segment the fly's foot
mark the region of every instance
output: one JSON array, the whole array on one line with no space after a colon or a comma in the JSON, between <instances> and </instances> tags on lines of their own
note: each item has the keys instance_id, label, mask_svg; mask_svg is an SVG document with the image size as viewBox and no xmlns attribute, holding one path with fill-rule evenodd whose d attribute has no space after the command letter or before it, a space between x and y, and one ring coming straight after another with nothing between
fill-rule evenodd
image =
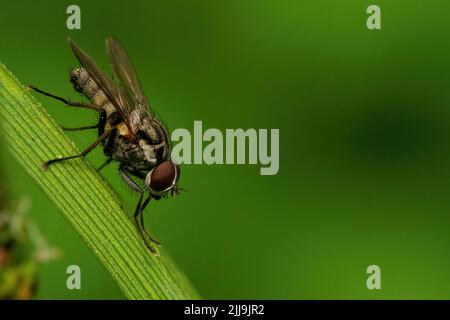
<instances>
[{"instance_id":1,"label":"fly's foot","mask_svg":"<svg viewBox=\"0 0 450 320\"><path fill-rule=\"evenodd\" d=\"M159 241L151 237L145 229L139 229L139 227L137 228L140 230L138 230L145 244L152 254L157 256L158 254L157 247L161 247L162 245Z\"/></svg>"},{"instance_id":2,"label":"fly's foot","mask_svg":"<svg viewBox=\"0 0 450 320\"><path fill-rule=\"evenodd\" d=\"M52 159L47 161L42 164L42 169L45 171L47 171L51 164L55 163L56 162L61 161L64 159L62 158L55 158L57 159Z\"/></svg>"},{"instance_id":3,"label":"fly's foot","mask_svg":"<svg viewBox=\"0 0 450 320\"><path fill-rule=\"evenodd\" d=\"M153 256L159 256L159 253L157 248L153 246L153 243L146 243L148 242L144 240L145 243L150 252Z\"/></svg>"},{"instance_id":4,"label":"fly's foot","mask_svg":"<svg viewBox=\"0 0 450 320\"><path fill-rule=\"evenodd\" d=\"M149 235L149 239L150 238L152 243L153 243L159 247L163 246L162 245L161 242L153 238Z\"/></svg>"},{"instance_id":5,"label":"fly's foot","mask_svg":"<svg viewBox=\"0 0 450 320\"><path fill-rule=\"evenodd\" d=\"M52 161L51 160L44 162L42 165L42 167L43 171L47 171L49 167L52 163Z\"/></svg>"}]
</instances>

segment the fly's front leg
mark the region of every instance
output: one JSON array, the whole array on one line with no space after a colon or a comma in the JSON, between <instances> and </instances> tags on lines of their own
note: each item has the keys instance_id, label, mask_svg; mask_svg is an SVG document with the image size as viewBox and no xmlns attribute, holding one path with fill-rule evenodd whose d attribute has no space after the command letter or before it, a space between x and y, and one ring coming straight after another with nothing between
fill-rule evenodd
<instances>
[{"instance_id":1,"label":"fly's front leg","mask_svg":"<svg viewBox=\"0 0 450 320\"><path fill-rule=\"evenodd\" d=\"M62 102L68 106L91 109L98 111L102 111L102 108L96 105L91 103L73 102L64 98L60 97L44 91L34 86L30 85L27 86L27 87L41 94L52 98Z\"/></svg>"},{"instance_id":2,"label":"fly's front leg","mask_svg":"<svg viewBox=\"0 0 450 320\"><path fill-rule=\"evenodd\" d=\"M44 170L48 169L49 166L54 163L76 158L83 157L86 155L110 135L111 131L112 130L108 131L105 131L94 143L79 154L71 156L53 159L50 160L44 163L43 166Z\"/></svg>"},{"instance_id":3,"label":"fly's front leg","mask_svg":"<svg viewBox=\"0 0 450 320\"><path fill-rule=\"evenodd\" d=\"M138 203L135 210L134 217L137 229L146 246L152 254L157 255L158 255L157 249L154 248L152 239L151 239L146 231L145 226L143 222L142 213L143 209L143 205L142 201L143 201L144 194L142 193L140 196ZM148 204L147 198L144 203L147 202Z\"/></svg>"},{"instance_id":4,"label":"fly's front leg","mask_svg":"<svg viewBox=\"0 0 450 320\"><path fill-rule=\"evenodd\" d=\"M144 190L137 184L134 181L130 176L129 174L130 174L128 170L127 170L121 165L119 168L119 173L121 177L127 185L131 188L136 192L141 194L141 196L144 192Z\"/></svg>"},{"instance_id":5,"label":"fly's front leg","mask_svg":"<svg viewBox=\"0 0 450 320\"><path fill-rule=\"evenodd\" d=\"M144 242L151 253L157 255L157 252L153 245L153 244L160 245L160 242L150 236L145 227L143 216L143 212L146 207L150 201L151 197L149 195L143 203L144 191L140 186L136 184L130 176L130 172L128 172L125 168L121 166L119 170L120 175L127 185L135 191L139 193L140 197L134 213L134 219L139 233Z\"/></svg>"},{"instance_id":6,"label":"fly's front leg","mask_svg":"<svg viewBox=\"0 0 450 320\"><path fill-rule=\"evenodd\" d=\"M146 199L142 205L140 210L140 214L138 215L135 214L135 218L136 220L139 219L139 224L143 226L143 229L146 235L151 241L152 242L160 246L161 244L161 243L150 235L145 229L145 227L143 217L143 212L148 205L152 197L149 195Z\"/></svg>"}]
</instances>

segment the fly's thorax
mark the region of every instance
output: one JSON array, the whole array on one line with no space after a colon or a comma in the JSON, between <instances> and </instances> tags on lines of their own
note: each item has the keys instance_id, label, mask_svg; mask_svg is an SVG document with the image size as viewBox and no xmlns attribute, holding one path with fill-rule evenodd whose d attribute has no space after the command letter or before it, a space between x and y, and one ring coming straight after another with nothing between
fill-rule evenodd
<instances>
[{"instance_id":1,"label":"fly's thorax","mask_svg":"<svg viewBox=\"0 0 450 320\"><path fill-rule=\"evenodd\" d=\"M152 144L156 144L164 141L165 142L169 140L169 136L166 128L158 120L153 117L150 117L147 113L143 112L139 105L136 109L131 112L129 119L130 126L134 134L138 135L148 140Z\"/></svg>"},{"instance_id":2,"label":"fly's thorax","mask_svg":"<svg viewBox=\"0 0 450 320\"><path fill-rule=\"evenodd\" d=\"M169 142L167 139L167 137L158 125L152 126L147 123L143 123L145 124L137 131L136 138L139 145L143 153L146 160L155 165L155 164L160 163L168 158L170 154L170 149Z\"/></svg>"},{"instance_id":3,"label":"fly's thorax","mask_svg":"<svg viewBox=\"0 0 450 320\"><path fill-rule=\"evenodd\" d=\"M134 110L130 113L129 118L129 123L132 130L134 134L136 134L142 125L143 120L140 114L137 110Z\"/></svg>"},{"instance_id":4,"label":"fly's thorax","mask_svg":"<svg viewBox=\"0 0 450 320\"><path fill-rule=\"evenodd\" d=\"M133 136L128 127L125 123L126 122L120 122L116 127L120 135L125 137L129 138Z\"/></svg>"},{"instance_id":5,"label":"fly's thorax","mask_svg":"<svg viewBox=\"0 0 450 320\"><path fill-rule=\"evenodd\" d=\"M105 128L106 130L110 130L114 128L123 121L118 112L109 113L105 110L103 110L102 113L105 119Z\"/></svg>"},{"instance_id":6,"label":"fly's thorax","mask_svg":"<svg viewBox=\"0 0 450 320\"><path fill-rule=\"evenodd\" d=\"M107 130L116 129L119 135L126 138L133 141L134 135L130 130L127 125L117 111L114 110L109 116L107 110L104 110L105 113L107 118L106 117L105 129Z\"/></svg>"},{"instance_id":7,"label":"fly's thorax","mask_svg":"<svg viewBox=\"0 0 450 320\"><path fill-rule=\"evenodd\" d=\"M145 160L153 166L157 164L160 160L161 159L157 151L161 148L158 146L152 145L148 143L148 141L144 139L142 139L138 140L139 149L141 150Z\"/></svg>"},{"instance_id":8,"label":"fly's thorax","mask_svg":"<svg viewBox=\"0 0 450 320\"><path fill-rule=\"evenodd\" d=\"M147 171L151 169L154 165L148 163L145 159L141 149L137 144L131 141L125 137L120 135L115 129L113 133L108 141L104 146L104 151L107 156L115 160L119 161L123 165L127 165L128 167L134 169L130 171Z\"/></svg>"},{"instance_id":9,"label":"fly's thorax","mask_svg":"<svg viewBox=\"0 0 450 320\"><path fill-rule=\"evenodd\" d=\"M151 117L138 106L130 113L129 122L131 129L135 135L136 141L143 153L145 160L153 165L155 165L167 159L170 153L168 135L167 131L160 122Z\"/></svg>"}]
</instances>

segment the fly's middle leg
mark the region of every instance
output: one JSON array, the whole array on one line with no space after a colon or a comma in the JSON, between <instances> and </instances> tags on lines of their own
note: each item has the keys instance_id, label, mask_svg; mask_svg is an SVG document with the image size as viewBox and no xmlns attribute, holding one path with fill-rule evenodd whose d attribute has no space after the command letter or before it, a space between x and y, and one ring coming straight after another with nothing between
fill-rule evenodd
<instances>
[{"instance_id":1,"label":"fly's middle leg","mask_svg":"<svg viewBox=\"0 0 450 320\"><path fill-rule=\"evenodd\" d=\"M64 131L79 131L93 129L98 129L99 126L97 125L94 125L90 126L85 126L73 128L69 128L61 126L61 129Z\"/></svg>"},{"instance_id":2,"label":"fly's middle leg","mask_svg":"<svg viewBox=\"0 0 450 320\"><path fill-rule=\"evenodd\" d=\"M54 163L59 162L65 161L71 159L83 157L89 153L90 152L104 140L110 135L111 131L106 131L99 137L98 137L96 141L90 146L84 150L80 153L76 155L65 157L52 159L44 163L43 166L44 170L48 169L49 166Z\"/></svg>"}]
</instances>

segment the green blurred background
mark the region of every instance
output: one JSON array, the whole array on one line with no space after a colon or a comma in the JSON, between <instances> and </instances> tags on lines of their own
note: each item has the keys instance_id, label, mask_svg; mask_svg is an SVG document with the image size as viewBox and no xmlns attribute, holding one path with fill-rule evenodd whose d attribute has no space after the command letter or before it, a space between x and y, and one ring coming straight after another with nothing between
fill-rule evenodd
<instances>
[{"instance_id":1,"label":"green blurred background","mask_svg":"<svg viewBox=\"0 0 450 320\"><path fill-rule=\"evenodd\" d=\"M104 67L108 68L103 39L112 34L122 41L133 59L152 105L172 128L192 128L193 120L203 120L203 128L280 128L280 170L277 176L260 176L258 165L183 165L181 185L188 190L179 197L154 204L146 215L146 224L164 244L204 298L305 299L390 298L450 298L450 28L448 24L449 1L335 1L331 0L301 1L252 0L200 1L169 0L165 1L76 1L81 8L82 30L69 31L66 27L68 1L3 1L0 13L0 60L24 83L30 83L74 100L78 97L68 81L68 67L78 65L65 40L69 35ZM41 267L39 298L84 299L96 298L115 299L124 297L109 275L62 216L19 166L6 154L9 174L13 181L15 193L32 197L32 215L51 244L61 246L64 258ZM73 126L95 124L97 115L89 111L69 109L50 99L37 96L60 125ZM103 171L131 212L137 199L119 179L116 164ZM382 31L369 31L366 27L366 7L377 3L382 9ZM382 274L382 290L369 291L366 286L366 267L372 264L380 265ZM82 271L82 290L66 290L66 266L78 264ZM70 133L80 150L89 145L96 133ZM100 149L87 158L97 166L105 160Z\"/></svg>"}]
</instances>

